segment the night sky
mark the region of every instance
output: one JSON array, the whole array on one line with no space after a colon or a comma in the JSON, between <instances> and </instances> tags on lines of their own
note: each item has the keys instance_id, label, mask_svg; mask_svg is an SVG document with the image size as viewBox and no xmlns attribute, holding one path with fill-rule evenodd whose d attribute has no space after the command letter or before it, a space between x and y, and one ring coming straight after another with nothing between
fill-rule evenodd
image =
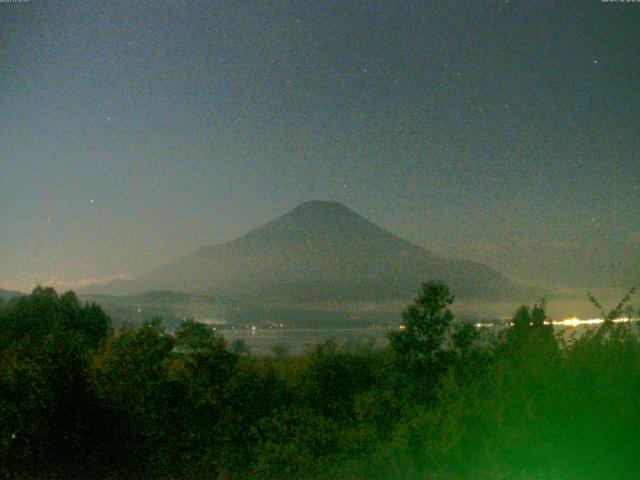
<instances>
[{"instance_id":1,"label":"night sky","mask_svg":"<svg viewBox=\"0 0 640 480\"><path fill-rule=\"evenodd\" d=\"M556 1L309 2L71 1L31 0L24 3L0 3L0 288L28 289L38 282L67 288L102 279L138 275L203 245L228 241L310 199L337 200L390 231L437 252L481 260L518 280L550 286L629 286L640 279L640 4Z\"/></svg>"}]
</instances>

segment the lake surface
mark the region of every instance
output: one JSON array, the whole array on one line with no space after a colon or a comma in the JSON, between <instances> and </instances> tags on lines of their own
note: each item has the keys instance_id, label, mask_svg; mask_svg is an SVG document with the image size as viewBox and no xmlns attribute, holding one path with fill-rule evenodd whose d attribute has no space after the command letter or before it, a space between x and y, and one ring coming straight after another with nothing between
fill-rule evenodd
<instances>
[{"instance_id":1,"label":"lake surface","mask_svg":"<svg viewBox=\"0 0 640 480\"><path fill-rule=\"evenodd\" d=\"M254 355L272 355L274 347L284 347L288 355L296 355L310 351L317 345L329 340L335 340L339 345L348 347L362 345L378 348L384 347L388 343L386 339L387 327L371 327L369 328L340 328L318 329L285 329L270 328L240 329L227 329L220 332L229 343L238 340L243 340L250 349L250 353Z\"/></svg>"},{"instance_id":2,"label":"lake surface","mask_svg":"<svg viewBox=\"0 0 640 480\"><path fill-rule=\"evenodd\" d=\"M311 351L317 345L329 340L335 340L338 345L345 347L370 346L374 348L382 348L388 344L387 334L392 327L386 326L374 326L362 328L293 329L289 328L240 328L219 330L219 331L230 344L236 340L242 340L249 347L251 355L274 355L274 348L282 348L287 355L297 355ZM584 319L571 318L552 322L555 329L564 332L569 336L575 334L579 335L591 328L595 328L602 323L602 319ZM486 327L492 330L503 328L508 324L504 323L487 323L475 324L479 327ZM623 318L615 322L629 322L630 319Z\"/></svg>"}]
</instances>

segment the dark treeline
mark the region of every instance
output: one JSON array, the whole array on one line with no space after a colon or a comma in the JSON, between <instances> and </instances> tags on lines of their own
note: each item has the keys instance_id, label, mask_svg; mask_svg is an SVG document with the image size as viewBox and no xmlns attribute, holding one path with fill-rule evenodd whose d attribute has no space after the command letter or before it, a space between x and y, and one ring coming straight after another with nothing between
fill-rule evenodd
<instances>
[{"instance_id":1,"label":"dark treeline","mask_svg":"<svg viewBox=\"0 0 640 480\"><path fill-rule=\"evenodd\" d=\"M519 308L510 327L494 334L468 325L455 325L449 308L453 299L445 285L429 282L403 314L405 328L392 332L388 349L340 348L329 341L302 357L262 358L236 354L207 327L189 320L169 335L158 322L113 331L109 319L97 305L82 305L71 291L60 296L52 289L38 288L31 294L0 305L0 476L8 478L357 479L509 479L640 478L640 344L635 323L613 323L614 318L635 314L621 303L600 326L574 338L557 337L546 322L545 304Z\"/></svg>"}]
</instances>

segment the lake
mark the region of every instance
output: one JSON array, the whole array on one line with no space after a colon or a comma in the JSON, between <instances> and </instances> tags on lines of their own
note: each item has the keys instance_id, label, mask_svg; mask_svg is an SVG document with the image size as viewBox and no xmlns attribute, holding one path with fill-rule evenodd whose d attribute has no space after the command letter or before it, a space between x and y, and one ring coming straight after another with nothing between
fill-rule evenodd
<instances>
[{"instance_id":1,"label":"lake","mask_svg":"<svg viewBox=\"0 0 640 480\"><path fill-rule=\"evenodd\" d=\"M283 328L263 328L259 327L226 329L218 330L230 344L236 340L243 340L253 355L273 355L275 347L282 347L287 355L297 355L310 351L317 345L329 340L334 340L341 346L356 346L361 345L382 348L388 344L387 332L392 328L386 325L361 328L329 328L325 329ZM602 323L602 319L586 319L571 318L563 320L550 322L556 329L564 332L568 335L575 333L579 335L588 329L596 327ZM506 323L481 323L476 326L492 329L504 328ZM616 320L616 322L630 322L628 318Z\"/></svg>"}]
</instances>

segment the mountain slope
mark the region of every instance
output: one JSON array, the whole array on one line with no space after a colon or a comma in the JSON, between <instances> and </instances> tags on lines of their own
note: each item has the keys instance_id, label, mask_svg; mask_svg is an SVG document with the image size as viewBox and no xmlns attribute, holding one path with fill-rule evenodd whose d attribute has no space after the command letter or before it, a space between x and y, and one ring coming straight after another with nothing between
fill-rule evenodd
<instances>
[{"instance_id":1,"label":"mountain slope","mask_svg":"<svg viewBox=\"0 0 640 480\"><path fill-rule=\"evenodd\" d=\"M121 294L157 290L171 290L218 295L227 298L295 302L340 301L364 301L411 297L425 280L441 280L447 283L457 295L464 297L504 298L516 292L508 280L497 272L479 263L440 257L384 230L339 203L311 201L229 243L202 247L176 261L135 279L87 288L84 292Z\"/></svg>"},{"instance_id":2,"label":"mountain slope","mask_svg":"<svg viewBox=\"0 0 640 480\"><path fill-rule=\"evenodd\" d=\"M7 300L7 301L12 299L13 298L23 295L22 293L16 291L12 291L0 289L0 299Z\"/></svg>"}]
</instances>

